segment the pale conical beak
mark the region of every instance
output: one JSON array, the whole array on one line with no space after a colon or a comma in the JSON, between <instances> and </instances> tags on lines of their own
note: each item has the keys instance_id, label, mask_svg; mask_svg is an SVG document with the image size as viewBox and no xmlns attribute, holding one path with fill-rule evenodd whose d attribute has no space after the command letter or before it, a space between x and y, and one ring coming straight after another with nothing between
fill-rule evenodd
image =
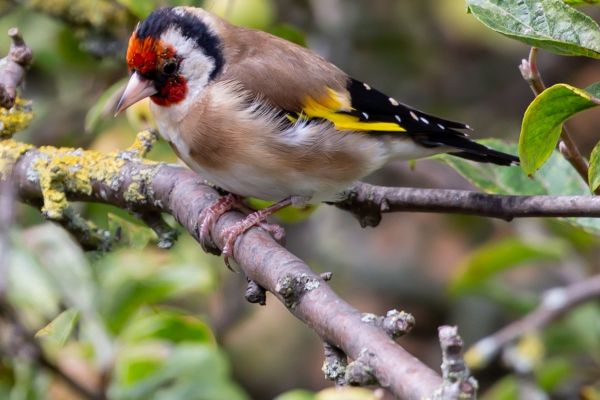
<instances>
[{"instance_id":1,"label":"pale conical beak","mask_svg":"<svg viewBox=\"0 0 600 400\"><path fill-rule=\"evenodd\" d=\"M126 87L124 92L117 105L115 115L116 116L121 112L130 106L145 98L153 95L157 93L153 82L142 77L135 71L131 76Z\"/></svg>"}]
</instances>

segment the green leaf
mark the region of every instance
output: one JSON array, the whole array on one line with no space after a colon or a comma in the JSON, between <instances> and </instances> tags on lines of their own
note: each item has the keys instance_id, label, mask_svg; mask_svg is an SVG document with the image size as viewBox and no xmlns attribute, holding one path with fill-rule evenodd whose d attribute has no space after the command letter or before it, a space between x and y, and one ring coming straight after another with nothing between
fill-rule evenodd
<instances>
[{"instance_id":1,"label":"green leaf","mask_svg":"<svg viewBox=\"0 0 600 400\"><path fill-rule=\"evenodd\" d=\"M597 24L592 18L568 5L561 0L466 0L472 14L482 23L492 30L532 46L542 48L562 55L585 56L595 58L600 58L600 30Z\"/></svg>"},{"instance_id":2,"label":"green leaf","mask_svg":"<svg viewBox=\"0 0 600 400\"><path fill-rule=\"evenodd\" d=\"M510 376L505 377L494 383L492 387L480 397L483 400L513 400L519 398L519 384L514 376Z\"/></svg>"},{"instance_id":3,"label":"green leaf","mask_svg":"<svg viewBox=\"0 0 600 400\"><path fill-rule=\"evenodd\" d=\"M203 321L197 318L179 313L159 308L158 313L143 317L133 322L126 328L121 337L124 341L139 342L143 340L154 339L164 340L174 343L194 342L208 344L215 344L216 341L210 327Z\"/></svg>"},{"instance_id":4,"label":"green leaf","mask_svg":"<svg viewBox=\"0 0 600 400\"><path fill-rule=\"evenodd\" d=\"M111 86L105 91L101 95L93 106L89 110L86 115L84 128L86 133L90 133L94 132L104 117L114 114L115 96L117 96L125 86L127 79L122 79Z\"/></svg>"},{"instance_id":5,"label":"green leaf","mask_svg":"<svg viewBox=\"0 0 600 400\"><path fill-rule=\"evenodd\" d=\"M542 243L528 243L516 238L510 238L500 241L495 241L481 247L470 256L459 269L460 271L451 284L450 289L453 294L460 294L475 289L494 276L508 269L533 262L558 260L566 253L567 249L563 242L555 240L549 240Z\"/></svg>"},{"instance_id":6,"label":"green leaf","mask_svg":"<svg viewBox=\"0 0 600 400\"><path fill-rule=\"evenodd\" d=\"M79 319L79 313L76 309L72 308L67 310L66 310L60 314L52 321L47 325L38 331L35 336L53 344L54 345L59 348L64 346L72 333Z\"/></svg>"},{"instance_id":7,"label":"green leaf","mask_svg":"<svg viewBox=\"0 0 600 400\"><path fill-rule=\"evenodd\" d=\"M562 383L574 373L573 363L566 358L559 357L548 360L546 360L536 369L535 373L538 384L545 392L549 393L553 391Z\"/></svg>"},{"instance_id":8,"label":"green leaf","mask_svg":"<svg viewBox=\"0 0 600 400\"><path fill-rule=\"evenodd\" d=\"M140 19L146 18L157 6L158 1L140 0L117 0L117 2L124 6L133 14Z\"/></svg>"},{"instance_id":9,"label":"green leaf","mask_svg":"<svg viewBox=\"0 0 600 400\"><path fill-rule=\"evenodd\" d=\"M534 178L530 178L518 167L502 167L489 164L476 163L447 155L435 156L454 168L464 177L479 189L490 193L510 195L591 195L588 186L562 155L555 151L547 162L536 174ZM594 218L563 218L562 220L597 235L600 231L600 219ZM478 142L501 151L514 154L517 146L508 144L499 140L491 139Z\"/></svg>"},{"instance_id":10,"label":"green leaf","mask_svg":"<svg viewBox=\"0 0 600 400\"><path fill-rule=\"evenodd\" d=\"M519 145L519 154L523 170L530 175L540 168L548 159L557 145L562 131L563 123L576 113L600 105L600 100L596 98L600 87L597 83L586 90L579 89L566 84L557 84L547 89L534 99L526 111L522 124Z\"/></svg>"},{"instance_id":11,"label":"green leaf","mask_svg":"<svg viewBox=\"0 0 600 400\"><path fill-rule=\"evenodd\" d=\"M116 366L115 380L109 394L109 398L133 400L153 399L158 400L244 400L248 397L230 380L228 363L222 354L212 346L193 344L179 345L175 347L162 345L154 342L147 342L142 345L125 347L119 355Z\"/></svg>"},{"instance_id":12,"label":"green leaf","mask_svg":"<svg viewBox=\"0 0 600 400\"><path fill-rule=\"evenodd\" d=\"M597 143L592 152L590 157L589 170L589 181L590 191L595 192L600 186L600 142Z\"/></svg>"},{"instance_id":13,"label":"green leaf","mask_svg":"<svg viewBox=\"0 0 600 400\"><path fill-rule=\"evenodd\" d=\"M600 4L600 0L564 0L564 2L568 4L573 6L584 5L589 5Z\"/></svg>"}]
</instances>

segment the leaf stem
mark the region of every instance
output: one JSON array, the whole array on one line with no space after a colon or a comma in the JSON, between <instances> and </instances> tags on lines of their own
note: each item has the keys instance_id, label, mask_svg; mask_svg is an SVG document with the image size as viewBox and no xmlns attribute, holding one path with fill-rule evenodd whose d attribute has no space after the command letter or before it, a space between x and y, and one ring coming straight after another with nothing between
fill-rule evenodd
<instances>
[{"instance_id":1,"label":"leaf stem","mask_svg":"<svg viewBox=\"0 0 600 400\"><path fill-rule=\"evenodd\" d=\"M561 153L565 158L574 168L584 180L587 184L589 173L589 166L587 160L583 157L571 135L568 127L564 124L561 134L561 139L558 148ZM526 80L535 96L540 95L546 88L538 68L537 64L538 48L532 47L529 54L528 60L523 60L520 68L523 78ZM600 196L600 188L594 192Z\"/></svg>"}]
</instances>

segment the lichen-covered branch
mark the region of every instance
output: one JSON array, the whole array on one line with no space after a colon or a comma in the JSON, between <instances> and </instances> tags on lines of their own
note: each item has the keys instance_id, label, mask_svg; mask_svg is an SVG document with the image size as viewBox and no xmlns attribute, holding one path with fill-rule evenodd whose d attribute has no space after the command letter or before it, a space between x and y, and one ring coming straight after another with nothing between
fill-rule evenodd
<instances>
[{"instance_id":1,"label":"lichen-covered branch","mask_svg":"<svg viewBox=\"0 0 600 400\"><path fill-rule=\"evenodd\" d=\"M462 339L458 333L458 328L454 326L443 326L439 328L439 336L442 352L442 360L443 384L436 393L434 398L437 400L467 400L476 399L477 395L478 383L470 374L463 357L463 348L464 344Z\"/></svg>"}]
</instances>

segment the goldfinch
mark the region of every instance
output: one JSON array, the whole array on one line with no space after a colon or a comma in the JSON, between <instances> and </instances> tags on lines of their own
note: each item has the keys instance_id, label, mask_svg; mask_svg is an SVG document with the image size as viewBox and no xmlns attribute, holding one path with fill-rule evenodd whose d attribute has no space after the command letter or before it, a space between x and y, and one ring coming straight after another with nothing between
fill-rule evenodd
<instances>
[{"instance_id":1,"label":"goldfinch","mask_svg":"<svg viewBox=\"0 0 600 400\"><path fill-rule=\"evenodd\" d=\"M235 26L200 8L177 7L157 9L137 26L130 38L126 58L131 76L117 107L117 113L148 96L151 100L151 109L162 136L189 167L210 182L230 193L201 215L201 240L208 240L213 225L220 215L235 206L241 197L252 197L278 202L271 207L251 214L228 233L223 252L226 258L232 255L236 238L249 228L264 221L268 215L286 206L336 200L341 192L355 181L373 172L392 160L410 160L444 152L470 160L508 166L518 164L518 157L494 150L470 140L464 132L470 126L426 114L406 105L366 84L352 78L337 67L309 50L264 32Z\"/></svg>"}]
</instances>

